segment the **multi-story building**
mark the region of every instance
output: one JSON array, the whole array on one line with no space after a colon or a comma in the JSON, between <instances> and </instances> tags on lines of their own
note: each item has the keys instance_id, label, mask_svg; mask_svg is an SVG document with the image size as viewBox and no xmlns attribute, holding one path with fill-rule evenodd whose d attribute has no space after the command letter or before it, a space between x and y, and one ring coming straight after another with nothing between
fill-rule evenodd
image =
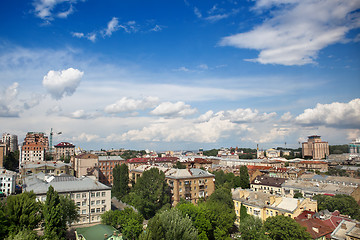
<instances>
[{"instance_id":1,"label":"multi-story building","mask_svg":"<svg viewBox=\"0 0 360 240\"><path fill-rule=\"evenodd\" d=\"M120 157L122 156L100 156L98 157L99 175L99 181L107 185L112 185L113 183L113 168L117 165L125 164L126 162L127 161Z\"/></svg>"},{"instance_id":2,"label":"multi-story building","mask_svg":"<svg viewBox=\"0 0 360 240\"><path fill-rule=\"evenodd\" d=\"M322 159L326 158L329 154L329 146L328 142L322 141L320 136L316 135L313 135L308 137L308 141L302 143L302 154L303 158L310 157L313 159Z\"/></svg>"},{"instance_id":3,"label":"multi-story building","mask_svg":"<svg viewBox=\"0 0 360 240\"><path fill-rule=\"evenodd\" d=\"M171 167L180 159L176 157L145 157L143 158L133 158L129 159L126 161L130 170L135 168L141 165L145 165L152 164L161 165L167 167Z\"/></svg>"},{"instance_id":4,"label":"multi-story building","mask_svg":"<svg viewBox=\"0 0 360 240\"><path fill-rule=\"evenodd\" d=\"M4 160L6 148L5 144L0 144L0 168L3 168L4 164Z\"/></svg>"},{"instance_id":5,"label":"multi-story building","mask_svg":"<svg viewBox=\"0 0 360 240\"><path fill-rule=\"evenodd\" d=\"M24 140L23 147L22 145L21 152L21 162L28 161L32 162L39 161L44 161L45 159L45 153L48 148L48 138L49 137L45 136L45 133L37 132L28 132Z\"/></svg>"},{"instance_id":6,"label":"multi-story building","mask_svg":"<svg viewBox=\"0 0 360 240\"><path fill-rule=\"evenodd\" d=\"M242 204L247 209L247 213L254 216L258 217L264 222L268 217L280 215L288 216L294 218L298 216L302 211L306 210L313 211L317 211L317 202L308 198L304 198L300 199L283 197L261 192L255 192L249 189L244 189L238 188L232 191L232 197L234 204L235 208L235 212L237 216L236 224L239 224L240 214L240 209Z\"/></svg>"},{"instance_id":7,"label":"multi-story building","mask_svg":"<svg viewBox=\"0 0 360 240\"><path fill-rule=\"evenodd\" d=\"M281 195L282 193L282 185L285 181L286 180L285 178L281 178L271 177L263 175L264 176L258 176L251 182L250 187L256 192L263 192L272 194Z\"/></svg>"},{"instance_id":8,"label":"multi-story building","mask_svg":"<svg viewBox=\"0 0 360 240\"><path fill-rule=\"evenodd\" d=\"M21 174L25 174L30 173L36 174L41 172L46 174L58 176L64 174L71 175L69 176L74 176L74 171L73 166L69 163L65 163L60 161L56 162L51 162L41 161L43 162L29 163L23 163L21 166Z\"/></svg>"},{"instance_id":9,"label":"multi-story building","mask_svg":"<svg viewBox=\"0 0 360 240\"><path fill-rule=\"evenodd\" d=\"M349 153L352 154L360 154L360 139L356 139L352 141L349 145Z\"/></svg>"},{"instance_id":10,"label":"multi-story building","mask_svg":"<svg viewBox=\"0 0 360 240\"><path fill-rule=\"evenodd\" d=\"M314 171L327 172L328 170L328 163L324 161L314 160L316 161L310 160L296 160L292 161L289 161L289 167L290 167L296 168L308 171Z\"/></svg>"},{"instance_id":11,"label":"multi-story building","mask_svg":"<svg viewBox=\"0 0 360 240\"><path fill-rule=\"evenodd\" d=\"M185 169L181 169L169 168L147 165L142 165L130 171L130 177L132 181L136 182L137 178L141 177L143 172L153 167L157 168L165 173L165 178L171 189L172 197L172 204L175 206L180 200L182 198L193 203L197 203L199 199L208 197L214 192L215 188L215 176L206 171L197 168Z\"/></svg>"},{"instance_id":12,"label":"multi-story building","mask_svg":"<svg viewBox=\"0 0 360 240\"><path fill-rule=\"evenodd\" d=\"M13 194L15 193L16 179L16 172L11 171L3 168L0 168L0 191L4 194L8 195Z\"/></svg>"},{"instance_id":13,"label":"multi-story building","mask_svg":"<svg viewBox=\"0 0 360 240\"><path fill-rule=\"evenodd\" d=\"M266 152L266 157L269 158L276 158L280 157L280 150L278 150L270 148L271 149L267 149Z\"/></svg>"},{"instance_id":14,"label":"multi-story building","mask_svg":"<svg viewBox=\"0 0 360 240\"><path fill-rule=\"evenodd\" d=\"M7 152L14 152L18 150L18 139L17 135L6 133L5 132L2 136L2 143L6 145L7 149Z\"/></svg>"},{"instance_id":15,"label":"multi-story building","mask_svg":"<svg viewBox=\"0 0 360 240\"><path fill-rule=\"evenodd\" d=\"M100 222L101 218L100 217L104 212L111 209L111 188L99 182L87 177L78 178L71 176L52 176L41 173L28 176L24 179L23 191L33 191L36 195L37 199L42 202L46 202L46 194L50 185L61 195L69 196L75 203L79 207L78 211L80 215L80 219L78 224L93 223Z\"/></svg>"},{"instance_id":16,"label":"multi-story building","mask_svg":"<svg viewBox=\"0 0 360 240\"><path fill-rule=\"evenodd\" d=\"M70 161L71 156L74 156L75 154L75 145L72 144L68 142L62 142L54 146L55 150L54 155L54 160L57 161L63 161L67 160Z\"/></svg>"},{"instance_id":17,"label":"multi-story building","mask_svg":"<svg viewBox=\"0 0 360 240\"><path fill-rule=\"evenodd\" d=\"M82 154L75 156L73 164L74 165L75 175L77 177L85 176L91 174L89 173L94 172L93 170L94 168L98 168L98 156L93 154L87 153L83 153L85 154ZM98 172L99 171L95 171L96 175L95 178L98 179L99 179Z\"/></svg>"}]
</instances>

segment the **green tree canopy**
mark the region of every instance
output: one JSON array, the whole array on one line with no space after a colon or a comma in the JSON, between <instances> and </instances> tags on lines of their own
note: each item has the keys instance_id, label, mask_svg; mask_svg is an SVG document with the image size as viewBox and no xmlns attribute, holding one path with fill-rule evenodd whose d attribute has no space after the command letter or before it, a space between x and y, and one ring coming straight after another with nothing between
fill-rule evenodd
<instances>
[{"instance_id":1,"label":"green tree canopy","mask_svg":"<svg viewBox=\"0 0 360 240\"><path fill-rule=\"evenodd\" d=\"M78 207L76 206L74 201L68 196L60 196L60 200L61 206L63 210L63 217L66 222L69 226L73 223L79 221L80 215L78 211Z\"/></svg>"},{"instance_id":2,"label":"green tree canopy","mask_svg":"<svg viewBox=\"0 0 360 240\"><path fill-rule=\"evenodd\" d=\"M32 192L25 192L21 194L9 196L6 201L6 206L4 211L8 219L9 227L9 232L17 233L18 231L23 229L27 229L31 230L37 227L40 222L42 218L41 211L41 203L36 201L36 195Z\"/></svg>"},{"instance_id":3,"label":"green tree canopy","mask_svg":"<svg viewBox=\"0 0 360 240\"><path fill-rule=\"evenodd\" d=\"M243 166L240 167L240 187L244 189L246 189L250 188L250 180L247 167L243 165Z\"/></svg>"},{"instance_id":4,"label":"green tree canopy","mask_svg":"<svg viewBox=\"0 0 360 240\"><path fill-rule=\"evenodd\" d=\"M175 165L174 164L173 168L182 169L186 169L186 165L182 164L180 161L177 161Z\"/></svg>"},{"instance_id":5,"label":"green tree canopy","mask_svg":"<svg viewBox=\"0 0 360 240\"><path fill-rule=\"evenodd\" d=\"M173 240L192 240L197 239L198 234L196 229L193 225L191 220L188 216L184 216L178 209L174 208L173 209L157 213L149 222L148 226L146 230L147 233L143 233L142 235L149 234L147 239L160 240L172 239ZM143 235L140 239L144 239Z\"/></svg>"},{"instance_id":6,"label":"green tree canopy","mask_svg":"<svg viewBox=\"0 0 360 240\"><path fill-rule=\"evenodd\" d=\"M125 163L120 165L116 165L114 169L113 170L113 178L112 195L116 197L117 199L122 200L129 192L130 191L129 186L129 172L128 167Z\"/></svg>"},{"instance_id":7,"label":"green tree canopy","mask_svg":"<svg viewBox=\"0 0 360 240\"><path fill-rule=\"evenodd\" d=\"M351 216L351 217L355 219L360 220L360 207L352 196L340 194L334 196L322 195L315 195L313 199L317 200L318 204L318 209L319 211L327 209L332 212L336 210L340 211L340 213Z\"/></svg>"},{"instance_id":8,"label":"green tree canopy","mask_svg":"<svg viewBox=\"0 0 360 240\"><path fill-rule=\"evenodd\" d=\"M274 240L309 240L311 239L311 235L307 232L305 227L303 227L300 225L293 219L287 216L279 215L277 216L271 217L267 218L267 219L264 224L265 231L267 232L269 237Z\"/></svg>"},{"instance_id":9,"label":"green tree canopy","mask_svg":"<svg viewBox=\"0 0 360 240\"><path fill-rule=\"evenodd\" d=\"M265 234L265 230L263 226L263 224L260 218L255 217L251 215L249 215L242 219L240 223L239 232L241 233L241 237L237 239L246 240L255 240L253 239L260 240L264 240L269 239L267 235Z\"/></svg>"},{"instance_id":10,"label":"green tree canopy","mask_svg":"<svg viewBox=\"0 0 360 240\"><path fill-rule=\"evenodd\" d=\"M303 198L303 194L301 192L297 191L294 195L293 198Z\"/></svg>"},{"instance_id":11,"label":"green tree canopy","mask_svg":"<svg viewBox=\"0 0 360 240\"><path fill-rule=\"evenodd\" d=\"M171 199L171 194L170 189L168 185L165 181L165 174L161 171L156 168L151 168L150 170L144 171L142 177L138 178L133 190L129 195L129 201L147 220L155 215L157 210L161 209L165 204L170 203Z\"/></svg>"},{"instance_id":12,"label":"green tree canopy","mask_svg":"<svg viewBox=\"0 0 360 240\"><path fill-rule=\"evenodd\" d=\"M216 189L210 196L208 200L208 202L216 202L221 204L225 204L229 209L234 209L234 203L232 199L232 197L231 190L226 188L218 188L220 189Z\"/></svg>"},{"instance_id":13,"label":"green tree canopy","mask_svg":"<svg viewBox=\"0 0 360 240\"><path fill-rule=\"evenodd\" d=\"M44 230L44 235L45 239L65 239L66 231L66 221L64 217L64 210L62 207L59 195L51 185L47 192L46 199L43 210L45 227Z\"/></svg>"}]
</instances>

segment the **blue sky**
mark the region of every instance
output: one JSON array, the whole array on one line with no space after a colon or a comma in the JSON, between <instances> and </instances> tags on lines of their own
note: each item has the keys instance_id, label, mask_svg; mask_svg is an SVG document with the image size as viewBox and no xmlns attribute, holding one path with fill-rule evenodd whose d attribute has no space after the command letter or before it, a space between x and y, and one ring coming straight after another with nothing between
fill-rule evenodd
<instances>
[{"instance_id":1,"label":"blue sky","mask_svg":"<svg viewBox=\"0 0 360 240\"><path fill-rule=\"evenodd\" d=\"M49 132L51 128L64 134L54 136L54 142L67 141L85 149L118 148L166 150L230 147L256 147L256 143L262 148L284 146L297 148L309 135L318 134L331 144L344 144L360 136L360 0L276 0L180 1L40 0L32 1L4 0L0 12L0 125L2 131L17 134L21 142L27 131Z\"/></svg>"}]
</instances>

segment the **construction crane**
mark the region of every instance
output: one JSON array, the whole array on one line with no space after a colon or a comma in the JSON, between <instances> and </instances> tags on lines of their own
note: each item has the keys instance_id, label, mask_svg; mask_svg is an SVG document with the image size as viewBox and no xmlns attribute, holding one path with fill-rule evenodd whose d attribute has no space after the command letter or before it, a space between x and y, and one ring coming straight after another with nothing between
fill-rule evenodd
<instances>
[{"instance_id":1,"label":"construction crane","mask_svg":"<svg viewBox=\"0 0 360 240\"><path fill-rule=\"evenodd\" d=\"M54 134L53 129L54 128L51 128L50 135L50 142L49 146L50 144L49 151L51 153L53 153L53 149L52 140ZM63 133L62 132L58 132L55 134L59 135Z\"/></svg>"}]
</instances>

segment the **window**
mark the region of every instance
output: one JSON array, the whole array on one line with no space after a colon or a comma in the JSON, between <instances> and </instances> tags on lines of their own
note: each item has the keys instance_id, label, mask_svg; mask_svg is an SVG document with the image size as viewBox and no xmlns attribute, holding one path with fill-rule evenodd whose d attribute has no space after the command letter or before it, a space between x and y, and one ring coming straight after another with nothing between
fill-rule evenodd
<instances>
[{"instance_id":1,"label":"window","mask_svg":"<svg viewBox=\"0 0 360 240\"><path fill-rule=\"evenodd\" d=\"M96 208L96 212L100 212L100 208Z\"/></svg>"},{"instance_id":2,"label":"window","mask_svg":"<svg viewBox=\"0 0 360 240\"><path fill-rule=\"evenodd\" d=\"M100 204L100 200L97 200L96 203L96 205L99 205Z\"/></svg>"},{"instance_id":3,"label":"window","mask_svg":"<svg viewBox=\"0 0 360 240\"><path fill-rule=\"evenodd\" d=\"M80 206L81 203L80 202L76 202L76 205L79 206Z\"/></svg>"},{"instance_id":4,"label":"window","mask_svg":"<svg viewBox=\"0 0 360 240\"><path fill-rule=\"evenodd\" d=\"M95 193L93 192L91 192L91 197L95 197Z\"/></svg>"},{"instance_id":5,"label":"window","mask_svg":"<svg viewBox=\"0 0 360 240\"><path fill-rule=\"evenodd\" d=\"M102 200L102 204L105 204L105 200Z\"/></svg>"},{"instance_id":6,"label":"window","mask_svg":"<svg viewBox=\"0 0 360 240\"><path fill-rule=\"evenodd\" d=\"M91 213L95 213L95 208L92 208L91 211Z\"/></svg>"},{"instance_id":7,"label":"window","mask_svg":"<svg viewBox=\"0 0 360 240\"><path fill-rule=\"evenodd\" d=\"M86 206L86 201L83 201L82 204L82 206Z\"/></svg>"},{"instance_id":8,"label":"window","mask_svg":"<svg viewBox=\"0 0 360 240\"><path fill-rule=\"evenodd\" d=\"M102 192L101 195L103 197L107 196L106 195L106 192Z\"/></svg>"},{"instance_id":9,"label":"window","mask_svg":"<svg viewBox=\"0 0 360 240\"><path fill-rule=\"evenodd\" d=\"M96 197L100 197L100 192L96 192Z\"/></svg>"},{"instance_id":10,"label":"window","mask_svg":"<svg viewBox=\"0 0 360 240\"><path fill-rule=\"evenodd\" d=\"M86 198L86 193L82 193L82 198Z\"/></svg>"},{"instance_id":11,"label":"window","mask_svg":"<svg viewBox=\"0 0 360 240\"><path fill-rule=\"evenodd\" d=\"M102 207L101 210L103 213L105 211L105 207Z\"/></svg>"},{"instance_id":12,"label":"window","mask_svg":"<svg viewBox=\"0 0 360 240\"><path fill-rule=\"evenodd\" d=\"M182 192L182 188L181 189L180 187L179 192Z\"/></svg>"},{"instance_id":13,"label":"window","mask_svg":"<svg viewBox=\"0 0 360 240\"><path fill-rule=\"evenodd\" d=\"M82 214L86 214L86 209L83 209L82 212Z\"/></svg>"},{"instance_id":14,"label":"window","mask_svg":"<svg viewBox=\"0 0 360 240\"><path fill-rule=\"evenodd\" d=\"M91 201L91 205L95 205L95 201Z\"/></svg>"},{"instance_id":15,"label":"window","mask_svg":"<svg viewBox=\"0 0 360 240\"><path fill-rule=\"evenodd\" d=\"M80 194L76 194L76 198L79 199L80 198Z\"/></svg>"}]
</instances>

